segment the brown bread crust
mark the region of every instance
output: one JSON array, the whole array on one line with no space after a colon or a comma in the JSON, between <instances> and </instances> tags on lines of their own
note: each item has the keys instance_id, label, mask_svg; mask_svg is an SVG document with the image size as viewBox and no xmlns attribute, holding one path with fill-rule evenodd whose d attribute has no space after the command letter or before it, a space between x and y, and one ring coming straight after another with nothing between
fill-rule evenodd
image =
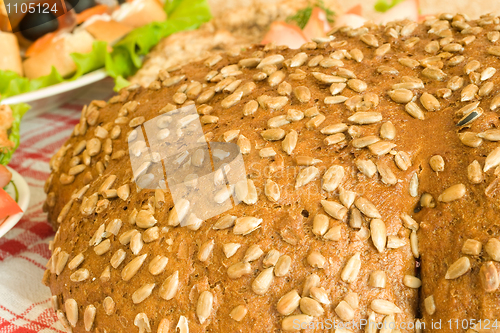
<instances>
[{"instance_id":1,"label":"brown bread crust","mask_svg":"<svg viewBox=\"0 0 500 333\"><path fill-rule=\"evenodd\" d=\"M500 125L496 109L498 74L481 81L481 74L488 67L498 68L500 52L491 41L499 28L497 17L465 22L461 16L443 16L419 25L405 22L335 32L335 41L305 44L301 50L255 46L208 66L201 62L189 65L169 74L161 73L159 80L146 89L126 90L107 104L94 103L83 112L82 121L63 149L51 162L54 173L47 185L49 218L56 227L58 215L61 222L53 244L54 255L44 279L68 319L77 319L75 332L84 332L84 311L91 303L96 309L94 328L102 331L127 332L140 329L133 324L137 314L145 313L152 331L157 332L161 319L168 319L170 331L174 331L182 315L187 318L190 332L251 332L280 331L287 318L277 311L278 299L294 289L302 296L306 278L316 273L331 302L314 321L339 319L336 309L350 291L358 294L360 307L354 310L353 320L367 319L373 308L377 322L382 322L385 316L374 300L381 299L394 303L402 312L394 315L397 324L412 322L422 314L428 332L433 332L431 321L443 321L441 332L457 332L444 323L450 320L500 318L499 291L493 288L498 275L498 249L494 240L499 238L496 167L499 162L491 153L498 145L489 134L475 149L476 135L459 139L464 132L483 133ZM217 230L212 228L220 216L204 221L199 231L167 226L173 203L169 191L165 192L165 203L154 208L148 206L155 198L155 190L138 191L133 185L127 200L115 198L97 203L103 210L85 217L80 211L81 202L76 198L69 211L63 209L73 193L85 185L85 174L90 170L92 177L85 199L97 192L109 175L117 175L112 190L133 182L126 138L130 130L129 121L142 115L146 120L154 119L166 105L178 107L176 94L193 81L203 83L202 92L218 84L204 80L208 73L253 57L265 59L278 53L285 58L274 68L240 68L234 79L256 83L254 91L229 108L223 107L227 92L218 93L205 104L213 107L209 115L218 117L217 123L203 125L203 131L210 141L223 141L226 131L237 130L251 142L251 153L243 155L248 176L254 183L258 194L257 203L248 205L243 203L221 215L252 216L263 219L260 228L244 236L234 234L233 228ZM120 111L128 120L120 126L122 134L112 141L112 153L107 158L102 149L69 185L61 185L61 173L68 173L74 149L81 141L94 139L98 124L111 132ZM144 237L145 229L128 222L133 210L152 210L160 232L157 240L145 244L135 256L128 245L123 246L118 239L127 231L137 229ZM335 165L343 166L342 188L357 193L357 200L342 220L330 217L336 213L322 207L321 199L341 203L339 189L323 191L325 170ZM304 119L280 126L288 135L294 129L298 134L298 142L290 156L282 150L282 140L266 141L260 135L272 117L286 114L292 108L306 113ZM251 285L264 268L263 259L272 248L291 258L291 269L283 276L275 276L265 295L257 295ZM279 97L278 86L271 87L268 80L254 81L256 73L284 71L284 80L293 87L284 105L272 110L263 96ZM117 236L109 234L110 250L98 257L89 242L103 222L107 227L116 218L124 222ZM250 273L238 279L228 278L228 267L243 260L250 245L259 245L264 254L250 264ZM328 215L328 229L337 227L342 230L340 240L334 241L313 233L313 222L318 213ZM64 265L65 253L69 254L69 262L81 252L85 259L78 269L89 269L89 279L75 283L69 278L76 270ZM304 166L296 165L308 158L317 158L318 175L311 182L295 188ZM330 85L320 81L349 77L341 94L349 99L345 102L331 105ZM377 231L381 224L372 212L364 209L359 198L368 199L380 214L392 247L397 237L404 242L400 248L387 248L384 235ZM479 102L481 116L463 126L456 126L461 118L456 111L475 101ZM356 253L360 253L361 267L354 283L344 282L341 276L348 261ZM180 285L172 300L160 298L160 286L177 270ZM208 290L214 299L208 317L202 325L196 310L200 294ZM122 279L123 268L134 258L145 253L147 257L138 272L128 282ZM100 278L117 249L125 250L126 258L116 269L111 268L109 280ZM147 268L156 255L166 255L169 264L161 274L153 276ZM275 203L266 196L263 185L268 178L279 184L281 197ZM156 284L150 296L138 304L133 304L135 290L150 282ZM490 81L494 89L488 94L472 93L470 101L464 88L474 81L481 89ZM467 238L483 243L479 255L461 253ZM327 145L327 126L345 123L344 136L330 137ZM370 276L374 271L384 271L387 278L385 288L376 288ZM200 247L211 240L215 245L206 262L199 261ZM370 178L358 161L372 160L379 172ZM244 104L259 98L261 105L253 115L244 115ZM106 315L102 301L109 296L116 302L115 315ZM421 119L412 118L404 108L413 96ZM223 251L223 244L241 243L237 253L228 259ZM240 304L249 311L241 321L233 320L230 314ZM354 205L362 211L361 232L351 221ZM414 276L421 271L422 289L410 288L407 275ZM445 91L454 75L464 78L463 88ZM325 259L324 268L312 267L311 253L319 252ZM307 54L307 61L299 67L292 67L291 59L301 52ZM450 266L463 256L469 259L470 269L463 269ZM271 146L277 154L273 157L261 157L258 150ZM469 165L475 160L489 171L477 174ZM423 301L433 295L436 310L431 314ZM131 100L139 104L125 116L122 106ZM318 54L327 58L318 66L307 65ZM309 99L295 92L298 86L306 87L311 95ZM78 318L72 313L71 301L64 307L68 299L74 299L78 307ZM179 75L186 75L180 82L169 87L162 87ZM433 39L444 43L433 55L433 44L426 47ZM412 93L407 101L406 91L388 92L397 88L408 88ZM371 228L372 238L365 239L359 235ZM419 61L414 69L405 65L411 64L405 57ZM371 140L381 140L368 147L360 147ZM314 76L314 71L337 77ZM480 66L465 75L473 66L476 59ZM454 65L457 56L464 56L463 61ZM207 109L196 103L199 112ZM415 331L400 326L402 332ZM116 159L120 150L126 155ZM301 314L297 307L292 314Z\"/></svg>"}]
</instances>

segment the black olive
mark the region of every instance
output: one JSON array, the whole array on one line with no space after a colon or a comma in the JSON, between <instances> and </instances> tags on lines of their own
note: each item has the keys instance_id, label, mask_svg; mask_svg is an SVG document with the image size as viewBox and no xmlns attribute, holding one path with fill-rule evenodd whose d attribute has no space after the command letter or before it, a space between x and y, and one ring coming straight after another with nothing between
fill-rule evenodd
<instances>
[{"instance_id":1,"label":"black olive","mask_svg":"<svg viewBox=\"0 0 500 333\"><path fill-rule=\"evenodd\" d=\"M85 10L93 7L97 5L97 3L93 0L66 0L66 5L68 10L73 9L74 9L76 13L80 13Z\"/></svg>"},{"instance_id":2,"label":"black olive","mask_svg":"<svg viewBox=\"0 0 500 333\"><path fill-rule=\"evenodd\" d=\"M55 15L51 13L42 13L36 12L26 14L19 24L19 29L24 37L29 40L34 41L48 33L58 30L59 23Z\"/></svg>"}]
</instances>

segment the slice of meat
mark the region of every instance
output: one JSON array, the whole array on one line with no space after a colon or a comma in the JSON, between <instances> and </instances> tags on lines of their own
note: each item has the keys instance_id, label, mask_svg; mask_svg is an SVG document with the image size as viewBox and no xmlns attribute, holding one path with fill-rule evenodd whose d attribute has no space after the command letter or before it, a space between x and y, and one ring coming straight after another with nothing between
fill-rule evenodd
<instances>
[{"instance_id":1,"label":"slice of meat","mask_svg":"<svg viewBox=\"0 0 500 333\"><path fill-rule=\"evenodd\" d=\"M304 35L310 40L315 37L322 37L326 36L326 32L330 31L330 26L325 11L320 8L316 7L312 11L310 18L303 30Z\"/></svg>"},{"instance_id":2,"label":"slice of meat","mask_svg":"<svg viewBox=\"0 0 500 333\"><path fill-rule=\"evenodd\" d=\"M297 49L303 44L308 41L308 39L299 27L282 22L274 22L262 41L262 44L266 44L274 42L278 45L286 45L292 49Z\"/></svg>"}]
</instances>

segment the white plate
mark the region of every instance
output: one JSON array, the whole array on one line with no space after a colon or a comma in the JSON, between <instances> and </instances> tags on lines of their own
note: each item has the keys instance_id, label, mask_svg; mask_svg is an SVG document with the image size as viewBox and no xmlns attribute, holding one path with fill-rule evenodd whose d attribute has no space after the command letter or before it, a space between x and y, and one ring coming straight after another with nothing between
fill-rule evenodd
<instances>
[{"instance_id":1,"label":"white plate","mask_svg":"<svg viewBox=\"0 0 500 333\"><path fill-rule=\"evenodd\" d=\"M28 207L30 199L30 191L28 185L22 176L11 168L7 167L12 174L12 181L5 189L8 194L15 200L17 196L17 202L23 211L23 212L17 214L0 221L0 238L5 235L8 231L14 227L24 214Z\"/></svg>"},{"instance_id":2,"label":"white plate","mask_svg":"<svg viewBox=\"0 0 500 333\"><path fill-rule=\"evenodd\" d=\"M86 74L75 80L64 82L44 88L35 91L14 96L2 100L2 104L11 104L26 103L30 104L32 108L41 111L58 107L71 99L75 96L82 94L90 85L107 77L108 76L105 69L100 69L87 74Z\"/></svg>"}]
</instances>

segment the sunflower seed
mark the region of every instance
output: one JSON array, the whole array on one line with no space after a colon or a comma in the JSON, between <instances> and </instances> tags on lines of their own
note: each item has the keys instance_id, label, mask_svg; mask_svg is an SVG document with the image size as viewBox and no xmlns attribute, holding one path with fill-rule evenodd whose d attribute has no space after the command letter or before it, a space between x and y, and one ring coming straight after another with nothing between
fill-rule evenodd
<instances>
[{"instance_id":1,"label":"sunflower seed","mask_svg":"<svg viewBox=\"0 0 500 333\"><path fill-rule=\"evenodd\" d=\"M140 232L137 232L131 237L130 242L130 246L131 252L135 255L136 255L141 251L143 247L143 243L142 236Z\"/></svg>"},{"instance_id":2,"label":"sunflower seed","mask_svg":"<svg viewBox=\"0 0 500 333\"><path fill-rule=\"evenodd\" d=\"M483 288L486 292L491 293L495 292L499 288L500 284L500 280L498 272L493 262L490 261L483 264L479 272L479 277Z\"/></svg>"},{"instance_id":3,"label":"sunflower seed","mask_svg":"<svg viewBox=\"0 0 500 333\"><path fill-rule=\"evenodd\" d=\"M462 248L462 253L469 255L478 255L481 253L482 247L482 243L476 240L472 239L467 239L464 243L463 247Z\"/></svg>"},{"instance_id":4,"label":"sunflower seed","mask_svg":"<svg viewBox=\"0 0 500 333\"><path fill-rule=\"evenodd\" d=\"M478 108L463 116L465 117L463 117L457 124L457 126L464 126L470 124L479 118L482 114L482 108Z\"/></svg>"},{"instance_id":5,"label":"sunflower seed","mask_svg":"<svg viewBox=\"0 0 500 333\"><path fill-rule=\"evenodd\" d=\"M480 184L484 179L483 173L480 165L478 161L474 160L468 167L467 169L468 173L468 177L469 181L473 184Z\"/></svg>"},{"instance_id":6,"label":"sunflower seed","mask_svg":"<svg viewBox=\"0 0 500 333\"><path fill-rule=\"evenodd\" d=\"M267 57L261 60L259 64L258 64L256 68L259 69L263 68L264 66L269 65L281 66L281 65L285 59L284 58L282 55L276 54Z\"/></svg>"},{"instance_id":7,"label":"sunflower seed","mask_svg":"<svg viewBox=\"0 0 500 333\"><path fill-rule=\"evenodd\" d=\"M233 229L233 233L237 235L245 235L250 233L259 228L261 223L262 223L262 219L257 219L259 218L249 216L245 216L245 217L236 218L234 222L235 224Z\"/></svg>"},{"instance_id":8,"label":"sunflower seed","mask_svg":"<svg viewBox=\"0 0 500 333\"><path fill-rule=\"evenodd\" d=\"M326 259L320 252L316 251L312 251L307 257L307 261L309 264L310 265L315 268L320 268L320 269L324 268L325 262L326 264Z\"/></svg>"},{"instance_id":9,"label":"sunflower seed","mask_svg":"<svg viewBox=\"0 0 500 333\"><path fill-rule=\"evenodd\" d=\"M408 57L402 57L404 58L399 58L398 61L401 65L411 68L415 68L421 64L417 61Z\"/></svg>"},{"instance_id":10,"label":"sunflower seed","mask_svg":"<svg viewBox=\"0 0 500 333\"><path fill-rule=\"evenodd\" d=\"M371 153L375 155L380 156L384 155L390 152L396 145L396 144L390 142L384 141L380 141L375 143L368 146L369 149Z\"/></svg>"},{"instance_id":11,"label":"sunflower seed","mask_svg":"<svg viewBox=\"0 0 500 333\"><path fill-rule=\"evenodd\" d=\"M76 301L74 299L70 298L65 301L65 306L66 316L68 321L71 325L72 327L76 327L76 325L78 321L78 305Z\"/></svg>"},{"instance_id":12,"label":"sunflower seed","mask_svg":"<svg viewBox=\"0 0 500 333\"><path fill-rule=\"evenodd\" d=\"M390 51L391 47L391 44L389 43L387 43L382 45L375 50L375 56L380 57L384 56L386 54Z\"/></svg>"},{"instance_id":13,"label":"sunflower seed","mask_svg":"<svg viewBox=\"0 0 500 333\"><path fill-rule=\"evenodd\" d=\"M89 278L90 274L88 270L83 268L76 270L72 275L71 273L70 280L73 282L81 282Z\"/></svg>"},{"instance_id":14,"label":"sunflower seed","mask_svg":"<svg viewBox=\"0 0 500 333\"><path fill-rule=\"evenodd\" d=\"M379 314L388 315L392 315L400 313L402 313L402 310L393 303L389 301L381 299L374 299L370 304L370 308L375 312Z\"/></svg>"},{"instance_id":15,"label":"sunflower seed","mask_svg":"<svg viewBox=\"0 0 500 333\"><path fill-rule=\"evenodd\" d=\"M87 306L84 313L84 325L85 329L87 332L91 331L93 326L96 314L96 309L94 305L91 304Z\"/></svg>"},{"instance_id":16,"label":"sunflower seed","mask_svg":"<svg viewBox=\"0 0 500 333\"><path fill-rule=\"evenodd\" d=\"M296 290L292 290L280 298L280 299L277 304L277 311L281 314L287 316L285 315L289 315L292 313L298 308L301 298Z\"/></svg>"},{"instance_id":17,"label":"sunflower seed","mask_svg":"<svg viewBox=\"0 0 500 333\"><path fill-rule=\"evenodd\" d=\"M143 255L136 257L129 262L124 268L121 273L121 275L122 279L126 282L130 280L138 271L141 267L145 260L147 256L147 254L143 254Z\"/></svg>"},{"instance_id":18,"label":"sunflower seed","mask_svg":"<svg viewBox=\"0 0 500 333\"><path fill-rule=\"evenodd\" d=\"M426 67L423 71L422 69L422 74L423 76L433 80L442 81L446 78L447 75L441 69L430 67Z\"/></svg>"},{"instance_id":19,"label":"sunflower seed","mask_svg":"<svg viewBox=\"0 0 500 333\"><path fill-rule=\"evenodd\" d=\"M167 222L169 226L176 226L180 224L184 219L189 211L190 203L187 199L181 199L176 202L174 206L170 212Z\"/></svg>"},{"instance_id":20,"label":"sunflower seed","mask_svg":"<svg viewBox=\"0 0 500 333\"><path fill-rule=\"evenodd\" d=\"M295 185L295 189L297 189L305 185L306 185L313 180L319 175L319 171L316 167L312 166L310 166L301 170L298 175L296 181Z\"/></svg>"},{"instance_id":21,"label":"sunflower seed","mask_svg":"<svg viewBox=\"0 0 500 333\"><path fill-rule=\"evenodd\" d=\"M493 168L498 167L496 166L500 165L500 147L499 147L490 152L486 158L484 167L483 171L486 172Z\"/></svg>"},{"instance_id":22,"label":"sunflower seed","mask_svg":"<svg viewBox=\"0 0 500 333\"><path fill-rule=\"evenodd\" d=\"M356 112L355 114L348 118L348 120L357 124L371 124L376 123L382 120L383 118L381 113L377 112Z\"/></svg>"},{"instance_id":23,"label":"sunflower seed","mask_svg":"<svg viewBox=\"0 0 500 333\"><path fill-rule=\"evenodd\" d=\"M138 227L146 229L147 228L153 227L157 222L156 218L153 215L150 211L146 210L142 210L140 211L139 211L136 217L136 224Z\"/></svg>"},{"instance_id":24,"label":"sunflower seed","mask_svg":"<svg viewBox=\"0 0 500 333\"><path fill-rule=\"evenodd\" d=\"M275 276L279 277L284 276L287 274L291 266L291 257L287 255L282 255L278 260L274 268L274 272Z\"/></svg>"},{"instance_id":25,"label":"sunflower seed","mask_svg":"<svg viewBox=\"0 0 500 333\"><path fill-rule=\"evenodd\" d=\"M377 38L372 34L366 33L360 36L360 40L369 46L374 47L378 47L379 45Z\"/></svg>"},{"instance_id":26,"label":"sunflower seed","mask_svg":"<svg viewBox=\"0 0 500 333\"><path fill-rule=\"evenodd\" d=\"M412 166L411 159L409 155L405 152L401 151L399 151L394 157L395 162L398 167L399 168L404 171L408 170L408 168Z\"/></svg>"},{"instance_id":27,"label":"sunflower seed","mask_svg":"<svg viewBox=\"0 0 500 333\"><path fill-rule=\"evenodd\" d=\"M308 297L302 297L299 302L301 311L301 312L308 315L313 316L317 316L315 317L321 316L325 313L323 308L318 301Z\"/></svg>"},{"instance_id":28,"label":"sunflower seed","mask_svg":"<svg viewBox=\"0 0 500 333\"><path fill-rule=\"evenodd\" d=\"M344 103L347 99L348 101L348 97L340 95L336 96L325 97L324 102L327 105L331 105Z\"/></svg>"},{"instance_id":29,"label":"sunflower seed","mask_svg":"<svg viewBox=\"0 0 500 333\"><path fill-rule=\"evenodd\" d=\"M290 123L290 120L289 120L287 115L280 115L282 116L277 116L269 119L267 123L267 126L272 129L281 127Z\"/></svg>"},{"instance_id":30,"label":"sunflower seed","mask_svg":"<svg viewBox=\"0 0 500 333\"><path fill-rule=\"evenodd\" d=\"M485 97L490 95L493 90L494 87L494 83L492 82L487 82L483 84L479 90L478 95L481 97Z\"/></svg>"},{"instance_id":31,"label":"sunflower seed","mask_svg":"<svg viewBox=\"0 0 500 333\"><path fill-rule=\"evenodd\" d=\"M154 290L155 284L153 283L151 284L146 284L142 286L133 293L131 297L134 304L137 304L141 303L147 298L151 295L153 288Z\"/></svg>"},{"instance_id":32,"label":"sunflower seed","mask_svg":"<svg viewBox=\"0 0 500 333\"><path fill-rule=\"evenodd\" d=\"M370 223L370 230L373 243L375 247L378 251L380 253L384 252L386 246L387 238L387 232L385 224L382 220L378 219L373 219Z\"/></svg>"},{"instance_id":33,"label":"sunflower seed","mask_svg":"<svg viewBox=\"0 0 500 333\"><path fill-rule=\"evenodd\" d=\"M381 216L373 203L366 199L362 197L359 197L354 203L357 208L365 215L369 217L378 219L382 217Z\"/></svg>"},{"instance_id":34,"label":"sunflower seed","mask_svg":"<svg viewBox=\"0 0 500 333\"><path fill-rule=\"evenodd\" d=\"M446 273L445 279L455 279L463 275L469 271L471 267L469 258L465 257L462 257L453 263L448 269Z\"/></svg>"},{"instance_id":35,"label":"sunflower seed","mask_svg":"<svg viewBox=\"0 0 500 333\"><path fill-rule=\"evenodd\" d=\"M287 112L286 119L288 122L289 123L290 121L294 121L294 122L302 120L304 118L304 114L302 111L294 109L289 109Z\"/></svg>"},{"instance_id":36,"label":"sunflower seed","mask_svg":"<svg viewBox=\"0 0 500 333\"><path fill-rule=\"evenodd\" d=\"M350 258L347 262L341 273L341 278L344 282L348 283L352 283L356 281L361 267L361 264L360 253L356 253L351 257Z\"/></svg>"},{"instance_id":37,"label":"sunflower seed","mask_svg":"<svg viewBox=\"0 0 500 333\"><path fill-rule=\"evenodd\" d=\"M392 235L389 235L387 241L387 248L392 249L400 248L401 247L407 244L406 243L403 239L402 239Z\"/></svg>"},{"instance_id":38,"label":"sunflower seed","mask_svg":"<svg viewBox=\"0 0 500 333\"><path fill-rule=\"evenodd\" d=\"M315 78L317 80L322 83L328 84L337 83L342 83L347 82L347 79L342 77L333 75L329 75L319 72L312 72L312 74Z\"/></svg>"},{"instance_id":39,"label":"sunflower seed","mask_svg":"<svg viewBox=\"0 0 500 333\"><path fill-rule=\"evenodd\" d=\"M433 295L432 295L424 299L424 306L427 313L427 314L432 315L435 313L436 308L434 299Z\"/></svg>"},{"instance_id":40,"label":"sunflower seed","mask_svg":"<svg viewBox=\"0 0 500 333\"><path fill-rule=\"evenodd\" d=\"M326 213L334 218L339 220L343 220L346 218L348 211L344 206L338 203L333 201L321 200L321 203Z\"/></svg>"},{"instance_id":41,"label":"sunflower seed","mask_svg":"<svg viewBox=\"0 0 500 333\"><path fill-rule=\"evenodd\" d=\"M214 298L212 293L208 291L203 291L200 295L198 299L196 310L196 313L199 320L201 324L205 324L204 323L209 316L212 311Z\"/></svg>"},{"instance_id":42,"label":"sunflower seed","mask_svg":"<svg viewBox=\"0 0 500 333\"><path fill-rule=\"evenodd\" d=\"M475 98L475 96L479 89L477 85L473 84L470 84L464 88L461 93L461 100L462 102L467 101L469 101Z\"/></svg>"},{"instance_id":43,"label":"sunflower seed","mask_svg":"<svg viewBox=\"0 0 500 333\"><path fill-rule=\"evenodd\" d=\"M314 273L306 277L304 284L303 291L301 296L304 297L306 297L310 295L310 290L314 287L318 287L320 282L320 279L318 275Z\"/></svg>"},{"instance_id":44,"label":"sunflower seed","mask_svg":"<svg viewBox=\"0 0 500 333\"><path fill-rule=\"evenodd\" d=\"M366 176L369 178L373 177L377 171L377 169L374 163L370 160L365 160L357 159L355 162L357 167L359 170L361 172Z\"/></svg>"},{"instance_id":45,"label":"sunflower seed","mask_svg":"<svg viewBox=\"0 0 500 333\"><path fill-rule=\"evenodd\" d=\"M295 97L302 103L308 103L311 98L311 94L310 89L304 86L298 86L293 90L294 92Z\"/></svg>"},{"instance_id":46,"label":"sunflower seed","mask_svg":"<svg viewBox=\"0 0 500 333\"><path fill-rule=\"evenodd\" d=\"M420 98L420 101L424 107L427 111L434 111L439 110L440 106L440 104L438 100L432 95L428 93L424 92Z\"/></svg>"},{"instance_id":47,"label":"sunflower seed","mask_svg":"<svg viewBox=\"0 0 500 333\"><path fill-rule=\"evenodd\" d=\"M439 201L445 202L449 202L457 200L465 196L466 192L466 188L465 185L461 184L457 184L448 188L442 192L438 198Z\"/></svg>"},{"instance_id":48,"label":"sunflower seed","mask_svg":"<svg viewBox=\"0 0 500 333\"><path fill-rule=\"evenodd\" d=\"M432 170L436 172L440 172L444 171L445 163L443 157L439 155L435 155L431 157L429 161L429 165L431 166Z\"/></svg>"},{"instance_id":49,"label":"sunflower seed","mask_svg":"<svg viewBox=\"0 0 500 333\"><path fill-rule=\"evenodd\" d=\"M424 48L424 50L428 53L434 54L438 52L440 48L439 42L437 41L430 41Z\"/></svg>"},{"instance_id":50,"label":"sunflower seed","mask_svg":"<svg viewBox=\"0 0 500 333\"><path fill-rule=\"evenodd\" d=\"M68 268L71 270L73 270L79 267L80 264L84 261L84 257L83 253L80 253L74 257L68 264Z\"/></svg>"},{"instance_id":51,"label":"sunflower seed","mask_svg":"<svg viewBox=\"0 0 500 333\"><path fill-rule=\"evenodd\" d=\"M403 284L408 287L410 288L417 289L421 287L422 283L420 279L414 276L410 275L405 275L403 279Z\"/></svg>"},{"instance_id":52,"label":"sunflower seed","mask_svg":"<svg viewBox=\"0 0 500 333\"><path fill-rule=\"evenodd\" d=\"M412 231L410 235L410 247L414 258L419 258L420 256L419 252L418 237L416 231Z\"/></svg>"},{"instance_id":53,"label":"sunflower seed","mask_svg":"<svg viewBox=\"0 0 500 333\"><path fill-rule=\"evenodd\" d=\"M341 187L339 187L339 199L344 206L348 208L350 208L354 202L355 199L357 195L357 193L352 191L347 190Z\"/></svg>"},{"instance_id":54,"label":"sunflower seed","mask_svg":"<svg viewBox=\"0 0 500 333\"><path fill-rule=\"evenodd\" d=\"M122 249L118 249L113 255L111 259L110 260L111 266L116 269L118 268L125 259L126 257L126 252Z\"/></svg>"},{"instance_id":55,"label":"sunflower seed","mask_svg":"<svg viewBox=\"0 0 500 333\"><path fill-rule=\"evenodd\" d=\"M383 123L380 129L380 135L382 139L388 140L392 140L395 138L396 134L396 129L392 122L388 121L388 122Z\"/></svg>"},{"instance_id":56,"label":"sunflower seed","mask_svg":"<svg viewBox=\"0 0 500 333\"><path fill-rule=\"evenodd\" d=\"M147 316L145 313L138 313L134 319L134 325L138 327L139 328L139 332L146 332L150 333L151 331L151 329L148 317ZM182 332L182 328L181 330L181 333L188 333L186 332Z\"/></svg>"},{"instance_id":57,"label":"sunflower seed","mask_svg":"<svg viewBox=\"0 0 500 333\"><path fill-rule=\"evenodd\" d=\"M324 239L332 241L340 241L342 238L342 226L339 224L329 229L324 235Z\"/></svg>"},{"instance_id":58,"label":"sunflower seed","mask_svg":"<svg viewBox=\"0 0 500 333\"><path fill-rule=\"evenodd\" d=\"M224 215L214 224L213 228L216 229L224 229L232 227L234 225L235 221L237 218L236 216L228 215Z\"/></svg>"},{"instance_id":59,"label":"sunflower seed","mask_svg":"<svg viewBox=\"0 0 500 333\"><path fill-rule=\"evenodd\" d=\"M64 173L62 173L59 178L61 184L64 185L72 184L75 179L74 175L68 175Z\"/></svg>"},{"instance_id":60,"label":"sunflower seed","mask_svg":"<svg viewBox=\"0 0 500 333\"><path fill-rule=\"evenodd\" d=\"M385 272L384 271L376 270L371 273L368 281L368 285L371 287L376 288L384 288L386 287L387 277Z\"/></svg>"},{"instance_id":61,"label":"sunflower seed","mask_svg":"<svg viewBox=\"0 0 500 333\"><path fill-rule=\"evenodd\" d=\"M322 185L322 187L325 191L330 192L335 191L338 187L344 178L345 172L343 167L339 165L336 165L332 166L327 170L323 176Z\"/></svg>"},{"instance_id":62,"label":"sunflower seed","mask_svg":"<svg viewBox=\"0 0 500 333\"><path fill-rule=\"evenodd\" d=\"M479 137L478 137L476 133L472 132L462 132L464 133L459 133L459 138L461 142L465 145L469 147L475 148L479 147L482 143L483 140Z\"/></svg>"},{"instance_id":63,"label":"sunflower seed","mask_svg":"<svg viewBox=\"0 0 500 333\"><path fill-rule=\"evenodd\" d=\"M389 185L393 185L397 184L398 181L395 175L388 165L379 161L376 165L379 173L381 177L381 180L384 184Z\"/></svg>"},{"instance_id":64,"label":"sunflower seed","mask_svg":"<svg viewBox=\"0 0 500 333\"><path fill-rule=\"evenodd\" d=\"M251 285L253 291L258 295L263 295L267 292L271 285L273 281L274 277L273 271L274 267L270 267L265 269L259 273L259 274L254 280Z\"/></svg>"},{"instance_id":65,"label":"sunflower seed","mask_svg":"<svg viewBox=\"0 0 500 333\"><path fill-rule=\"evenodd\" d=\"M275 182L270 179L267 179L265 183L264 192L266 196L269 200L273 202L277 202L279 200L280 196L280 191L279 186Z\"/></svg>"},{"instance_id":66,"label":"sunflower seed","mask_svg":"<svg viewBox=\"0 0 500 333\"><path fill-rule=\"evenodd\" d=\"M230 312L229 316L236 321L241 322L239 321L243 320L246 315L248 311L246 307L243 305L238 305Z\"/></svg>"},{"instance_id":67,"label":"sunflower seed","mask_svg":"<svg viewBox=\"0 0 500 333\"><path fill-rule=\"evenodd\" d=\"M499 240L495 238L490 238L485 246L485 250L488 255L495 261L500 262L500 240Z\"/></svg>"},{"instance_id":68,"label":"sunflower seed","mask_svg":"<svg viewBox=\"0 0 500 333\"><path fill-rule=\"evenodd\" d=\"M283 129L279 128L274 128L266 130L265 130L260 133L263 138L264 139L268 141L275 141L283 139L285 136L285 132Z\"/></svg>"},{"instance_id":69,"label":"sunflower seed","mask_svg":"<svg viewBox=\"0 0 500 333\"><path fill-rule=\"evenodd\" d=\"M331 58L323 58L319 63L320 66L324 68L338 67L342 67L344 66L344 62L343 64L342 60Z\"/></svg>"}]
</instances>

